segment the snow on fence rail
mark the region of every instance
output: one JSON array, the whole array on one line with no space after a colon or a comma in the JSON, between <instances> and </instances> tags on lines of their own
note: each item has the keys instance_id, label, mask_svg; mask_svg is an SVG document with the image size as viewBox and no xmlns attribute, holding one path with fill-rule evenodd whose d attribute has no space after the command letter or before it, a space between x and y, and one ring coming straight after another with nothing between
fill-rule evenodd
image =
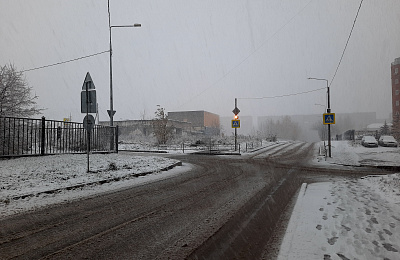
<instances>
[{"instance_id":1,"label":"snow on fence rail","mask_svg":"<svg viewBox=\"0 0 400 260\"><path fill-rule=\"evenodd\" d=\"M60 154L65 153L81 153L86 151L87 137L87 132L82 123L58 121L54 120L46 120L44 116L40 119L5 117L0 117L0 157L32 155ZM118 127L96 125L91 132L89 142L91 151L104 152L118 152L118 141L117 137Z\"/></svg>"}]
</instances>

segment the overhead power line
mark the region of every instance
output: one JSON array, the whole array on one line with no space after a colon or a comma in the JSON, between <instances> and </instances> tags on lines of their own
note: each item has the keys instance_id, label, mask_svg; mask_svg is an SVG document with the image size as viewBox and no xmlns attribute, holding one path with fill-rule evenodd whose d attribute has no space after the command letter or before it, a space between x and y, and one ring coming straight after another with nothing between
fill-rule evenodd
<instances>
[{"instance_id":1,"label":"overhead power line","mask_svg":"<svg viewBox=\"0 0 400 260\"><path fill-rule=\"evenodd\" d=\"M221 76L221 77L208 87L204 89L204 90L193 96L185 102L179 105L178 106L178 107L182 107L196 98L202 95L207 91L212 88L213 88L218 85L217 84L223 80L239 67L243 64L251 57L259 51L271 40L281 31L295 19L299 14L303 12L306 8L313 0L311 0L293 16L288 20L276 31L267 39L261 43L261 45L254 49L254 50L238 63Z\"/></svg>"},{"instance_id":2,"label":"overhead power line","mask_svg":"<svg viewBox=\"0 0 400 260\"><path fill-rule=\"evenodd\" d=\"M109 52L109 50L101 52L100 52L93 54L69 60L56 63L48 65L38 67L29 69L23 70L20 72L24 72L31 71L41 69L54 66L63 64L71 62L76 61L87 58L103 54Z\"/></svg>"},{"instance_id":3,"label":"overhead power line","mask_svg":"<svg viewBox=\"0 0 400 260\"><path fill-rule=\"evenodd\" d=\"M351 30L346 43L341 57L335 72L333 77L331 81L329 86L331 86L333 81L334 80L340 66L346 50L350 39L357 19L363 2L363 0L361 0L358 10L353 23Z\"/></svg>"},{"instance_id":4,"label":"overhead power line","mask_svg":"<svg viewBox=\"0 0 400 260\"><path fill-rule=\"evenodd\" d=\"M320 88L308 91L301 92L288 94L274 96L260 97L250 97L240 98L240 97L237 99L267 99L280 98L292 96L300 95L309 93L314 92L321 90L327 89L324 87L322 88Z\"/></svg>"}]
</instances>

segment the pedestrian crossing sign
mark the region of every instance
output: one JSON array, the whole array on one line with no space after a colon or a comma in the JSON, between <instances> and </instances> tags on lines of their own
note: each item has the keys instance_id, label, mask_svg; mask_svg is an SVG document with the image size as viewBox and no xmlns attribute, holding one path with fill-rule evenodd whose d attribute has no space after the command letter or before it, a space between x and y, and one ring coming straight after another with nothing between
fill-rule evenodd
<instances>
[{"instance_id":1,"label":"pedestrian crossing sign","mask_svg":"<svg viewBox=\"0 0 400 260\"><path fill-rule=\"evenodd\" d=\"M335 124L335 113L326 113L324 114L323 115L323 124Z\"/></svg>"},{"instance_id":2,"label":"pedestrian crossing sign","mask_svg":"<svg viewBox=\"0 0 400 260\"><path fill-rule=\"evenodd\" d=\"M240 120L232 120L232 128L240 128Z\"/></svg>"}]
</instances>

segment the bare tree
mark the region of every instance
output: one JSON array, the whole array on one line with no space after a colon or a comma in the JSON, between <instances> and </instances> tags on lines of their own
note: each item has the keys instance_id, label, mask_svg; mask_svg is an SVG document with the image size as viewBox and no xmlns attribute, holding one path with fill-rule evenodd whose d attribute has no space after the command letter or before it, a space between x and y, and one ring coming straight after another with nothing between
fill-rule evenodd
<instances>
[{"instance_id":1,"label":"bare tree","mask_svg":"<svg viewBox=\"0 0 400 260\"><path fill-rule=\"evenodd\" d=\"M36 102L37 96L31 94L32 88L28 84L22 72L17 71L13 64L8 65L0 66L0 116L19 117L30 117L41 113L42 109L36 107Z\"/></svg>"},{"instance_id":2,"label":"bare tree","mask_svg":"<svg viewBox=\"0 0 400 260\"><path fill-rule=\"evenodd\" d=\"M155 117L153 120L153 129L155 137L156 137L159 144L166 144L168 140L172 137L172 128L168 126L168 119L166 114L164 108L163 108L159 106L155 113Z\"/></svg>"}]
</instances>

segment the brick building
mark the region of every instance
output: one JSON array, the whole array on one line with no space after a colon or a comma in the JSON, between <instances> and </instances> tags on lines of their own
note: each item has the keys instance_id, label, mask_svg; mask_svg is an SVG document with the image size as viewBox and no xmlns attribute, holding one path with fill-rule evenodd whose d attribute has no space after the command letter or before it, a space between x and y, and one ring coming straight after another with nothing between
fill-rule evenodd
<instances>
[{"instance_id":1,"label":"brick building","mask_svg":"<svg viewBox=\"0 0 400 260\"><path fill-rule=\"evenodd\" d=\"M398 139L400 138L400 58L396 58L394 62L391 65L391 71L392 93L392 109L393 123L393 127L392 131L394 136Z\"/></svg>"}]
</instances>

